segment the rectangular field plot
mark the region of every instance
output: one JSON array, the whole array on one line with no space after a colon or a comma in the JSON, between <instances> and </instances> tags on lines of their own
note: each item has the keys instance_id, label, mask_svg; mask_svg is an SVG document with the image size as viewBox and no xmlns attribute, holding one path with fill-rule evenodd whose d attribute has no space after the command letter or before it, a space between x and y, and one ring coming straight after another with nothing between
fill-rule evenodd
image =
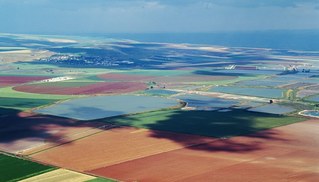
<instances>
[{"instance_id":1,"label":"rectangular field plot","mask_svg":"<svg viewBox=\"0 0 319 182\"><path fill-rule=\"evenodd\" d=\"M246 134L262 130L276 127L293 123L304 120L302 118L282 116L272 114L252 112L239 109L235 109L227 112L209 111L182 111L178 110L158 111L139 114L118 118L109 119L104 121L115 123L121 125L126 125L140 128L144 128L191 134L215 137L228 137Z\"/></svg>"},{"instance_id":2,"label":"rectangular field plot","mask_svg":"<svg viewBox=\"0 0 319 182\"><path fill-rule=\"evenodd\" d=\"M36 81L38 81L50 78L50 77L41 76L35 77L37 76L1 76L0 74L0 87L10 86L19 84L31 82Z\"/></svg>"},{"instance_id":3,"label":"rectangular field plot","mask_svg":"<svg viewBox=\"0 0 319 182\"><path fill-rule=\"evenodd\" d=\"M275 104L268 104L266 105L254 108L249 109L249 111L259 112L273 114L285 114L290 113L295 111L295 109L291 107L283 106Z\"/></svg>"},{"instance_id":4,"label":"rectangular field plot","mask_svg":"<svg viewBox=\"0 0 319 182\"><path fill-rule=\"evenodd\" d=\"M8 108L21 109L21 110L28 109L41 106L44 105L51 104L59 100L49 99L38 99L20 98L12 98L0 97L0 107Z\"/></svg>"},{"instance_id":5,"label":"rectangular field plot","mask_svg":"<svg viewBox=\"0 0 319 182\"><path fill-rule=\"evenodd\" d=\"M106 125L104 123L90 122L89 123L77 122L74 120L49 116L37 115L33 113L27 112L21 112L20 110L5 108L0 108L0 150L6 152L24 154L44 149L56 145L67 142L101 131L102 130L98 128Z\"/></svg>"},{"instance_id":6,"label":"rectangular field plot","mask_svg":"<svg viewBox=\"0 0 319 182\"><path fill-rule=\"evenodd\" d=\"M259 87L263 86L264 87L276 87L282 85L287 84L287 82L281 81L274 81L270 79L266 79L262 80L250 80L238 82L237 81L236 85L241 86Z\"/></svg>"},{"instance_id":7,"label":"rectangular field plot","mask_svg":"<svg viewBox=\"0 0 319 182\"><path fill-rule=\"evenodd\" d=\"M61 145L51 149L31 155L32 158L47 163L74 170L83 171L91 170L97 168L115 164L139 158L173 150L182 148L186 146L196 145L202 143L210 142L216 140L212 138L198 136L179 134L175 133L132 128L130 127L123 127L119 128L115 128L78 140L72 142L68 144Z\"/></svg>"},{"instance_id":8,"label":"rectangular field plot","mask_svg":"<svg viewBox=\"0 0 319 182\"><path fill-rule=\"evenodd\" d=\"M225 93L242 95L251 96L261 97L270 98L282 98L283 96L284 89L268 88L248 88L228 86L220 86L218 87L214 87L209 91L220 92Z\"/></svg>"},{"instance_id":9,"label":"rectangular field plot","mask_svg":"<svg viewBox=\"0 0 319 182\"><path fill-rule=\"evenodd\" d=\"M300 98L303 98L319 94L319 90L312 90L308 89L304 89L299 91L298 91L296 96Z\"/></svg>"},{"instance_id":10,"label":"rectangular field plot","mask_svg":"<svg viewBox=\"0 0 319 182\"><path fill-rule=\"evenodd\" d=\"M276 181L284 182L289 181L317 181L319 175L318 170L318 154L319 140L312 137L319 131L317 126L318 120L302 122L252 134L247 136L239 136L224 140L217 140L200 145L192 146L172 151L141 158L114 165L99 168L89 171L89 173L118 179L122 181L174 181L183 182L187 181L191 182L198 181L219 181L223 182L234 181L242 182L253 181L265 181L269 182Z\"/></svg>"},{"instance_id":11,"label":"rectangular field plot","mask_svg":"<svg viewBox=\"0 0 319 182\"><path fill-rule=\"evenodd\" d=\"M186 102L188 107L193 107L201 109L202 108L226 108L231 107L237 104L239 104L238 101L233 100L229 100L225 99L217 98L206 96L192 94L188 94L186 95L182 95L175 97L185 102Z\"/></svg>"},{"instance_id":12,"label":"rectangular field plot","mask_svg":"<svg viewBox=\"0 0 319 182\"><path fill-rule=\"evenodd\" d=\"M58 169L56 170L42 174L30 178L24 179L26 180L21 180L21 182L61 182L66 181L64 182L71 181L89 181L95 179L96 179L96 177L87 175L72 171L63 169Z\"/></svg>"},{"instance_id":13,"label":"rectangular field plot","mask_svg":"<svg viewBox=\"0 0 319 182\"><path fill-rule=\"evenodd\" d=\"M317 96L312 96L306 99L307 100L313 102L319 102L319 95L315 95Z\"/></svg>"},{"instance_id":14,"label":"rectangular field plot","mask_svg":"<svg viewBox=\"0 0 319 182\"><path fill-rule=\"evenodd\" d=\"M215 73L215 75L221 74L226 75L268 75L279 74L280 72L281 71L273 70L239 70L233 69L231 70L216 70L212 73Z\"/></svg>"},{"instance_id":15,"label":"rectangular field plot","mask_svg":"<svg viewBox=\"0 0 319 182\"><path fill-rule=\"evenodd\" d=\"M123 95L117 96L102 96L83 98L71 100L41 109L34 111L41 114L45 114L63 117L76 119L81 120L90 120L128 114L133 113L144 112L154 110L179 106L178 100L169 99L158 97L145 96Z\"/></svg>"},{"instance_id":16,"label":"rectangular field plot","mask_svg":"<svg viewBox=\"0 0 319 182\"><path fill-rule=\"evenodd\" d=\"M24 179L29 177L38 175L39 174L45 173L54 169L53 167L40 164L30 161L23 159L17 158L2 154L0 154L0 181L16 181Z\"/></svg>"},{"instance_id":17,"label":"rectangular field plot","mask_svg":"<svg viewBox=\"0 0 319 182\"><path fill-rule=\"evenodd\" d=\"M175 91L166 90L154 89L150 89L152 90L147 90L143 92L148 95L159 96L169 96L179 93Z\"/></svg>"}]
</instances>

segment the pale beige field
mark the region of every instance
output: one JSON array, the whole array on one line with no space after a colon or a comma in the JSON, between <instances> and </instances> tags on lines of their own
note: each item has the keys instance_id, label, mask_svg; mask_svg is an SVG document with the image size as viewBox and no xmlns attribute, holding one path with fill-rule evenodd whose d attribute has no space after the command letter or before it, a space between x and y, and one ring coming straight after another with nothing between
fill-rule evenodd
<instances>
[{"instance_id":1,"label":"pale beige field","mask_svg":"<svg viewBox=\"0 0 319 182\"><path fill-rule=\"evenodd\" d=\"M76 182L82 182L90 180L97 178L96 177L68 170L64 169L59 169L46 173L22 180L21 182Z\"/></svg>"}]
</instances>

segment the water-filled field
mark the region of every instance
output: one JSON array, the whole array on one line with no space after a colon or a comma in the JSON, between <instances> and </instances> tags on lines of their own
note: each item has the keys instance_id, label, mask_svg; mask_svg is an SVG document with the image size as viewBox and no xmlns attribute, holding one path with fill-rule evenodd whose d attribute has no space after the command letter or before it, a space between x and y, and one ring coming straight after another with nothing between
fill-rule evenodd
<instances>
[{"instance_id":1,"label":"water-filled field","mask_svg":"<svg viewBox=\"0 0 319 182\"><path fill-rule=\"evenodd\" d=\"M318 80L314 78L310 78L310 76L309 74L305 74L297 73L299 74L285 75L279 75L264 79L253 80L249 80L238 82L235 84L239 86L264 87L276 87L284 85L289 85L290 83L291 87L287 86L287 88L292 88L292 89L304 86L310 85L316 83L318 83Z\"/></svg>"},{"instance_id":2,"label":"water-filled field","mask_svg":"<svg viewBox=\"0 0 319 182\"><path fill-rule=\"evenodd\" d=\"M305 110L307 111L303 111L298 114L300 114L306 116L315 117L319 118L319 111L317 110Z\"/></svg>"},{"instance_id":3,"label":"water-filled field","mask_svg":"<svg viewBox=\"0 0 319 182\"><path fill-rule=\"evenodd\" d=\"M41 114L45 114L63 117L72 118L80 120L90 120L121 115L142 112L155 110L177 106L180 104L176 100L159 97L143 96L125 95L119 95L115 96L103 96L91 97L76 99L57 104L41 109L34 111Z\"/></svg>"},{"instance_id":4,"label":"water-filled field","mask_svg":"<svg viewBox=\"0 0 319 182\"><path fill-rule=\"evenodd\" d=\"M287 84L286 82L282 81L275 81L268 79L264 79L266 80L250 80L238 82L237 81L236 85L241 86L256 86L261 87L259 86L268 87L276 87L282 85Z\"/></svg>"},{"instance_id":5,"label":"water-filled field","mask_svg":"<svg viewBox=\"0 0 319 182\"><path fill-rule=\"evenodd\" d=\"M186 102L188 107L203 108L227 108L235 105L238 104L238 101L233 100L229 100L225 99L217 98L206 96L191 94L186 94L188 95L183 95L175 97L177 98L185 102Z\"/></svg>"},{"instance_id":6,"label":"water-filled field","mask_svg":"<svg viewBox=\"0 0 319 182\"><path fill-rule=\"evenodd\" d=\"M319 102L319 95L315 95L317 96L313 96L307 99L307 100L315 102Z\"/></svg>"},{"instance_id":7,"label":"water-filled field","mask_svg":"<svg viewBox=\"0 0 319 182\"><path fill-rule=\"evenodd\" d=\"M178 93L179 92L169 90L157 89L149 89L151 90L146 90L144 93L151 95L158 96L168 96L173 95Z\"/></svg>"},{"instance_id":8,"label":"water-filled field","mask_svg":"<svg viewBox=\"0 0 319 182\"><path fill-rule=\"evenodd\" d=\"M290 107L278 105L276 104L266 104L268 105L264 105L259 107L249 109L249 111L259 112L273 114L286 114L292 112L296 111L295 110L295 109Z\"/></svg>"},{"instance_id":9,"label":"water-filled field","mask_svg":"<svg viewBox=\"0 0 319 182\"><path fill-rule=\"evenodd\" d=\"M271 88L246 88L230 86L220 86L218 87L213 87L210 91L227 93L232 94L244 95L251 96L261 97L272 98L282 98L284 90L283 89Z\"/></svg>"},{"instance_id":10,"label":"water-filled field","mask_svg":"<svg viewBox=\"0 0 319 182\"><path fill-rule=\"evenodd\" d=\"M238 106L235 108L247 109L260 106L266 103L262 102L248 101L245 101L243 102Z\"/></svg>"},{"instance_id":11,"label":"water-filled field","mask_svg":"<svg viewBox=\"0 0 319 182\"><path fill-rule=\"evenodd\" d=\"M275 70L239 70L233 69L231 70L218 70L214 71L217 75L217 73L227 75L236 75L238 76L243 75L241 76L248 75L270 75L277 74L281 73L281 71Z\"/></svg>"}]
</instances>

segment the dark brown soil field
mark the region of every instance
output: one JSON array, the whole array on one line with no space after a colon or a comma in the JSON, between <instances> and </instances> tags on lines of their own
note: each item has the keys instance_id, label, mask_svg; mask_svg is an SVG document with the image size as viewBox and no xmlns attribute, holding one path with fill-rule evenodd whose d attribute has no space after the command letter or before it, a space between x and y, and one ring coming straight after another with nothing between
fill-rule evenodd
<instances>
[{"instance_id":1,"label":"dark brown soil field","mask_svg":"<svg viewBox=\"0 0 319 182\"><path fill-rule=\"evenodd\" d=\"M34 93L45 94L68 95L82 95L103 94L110 94L127 93L146 89L147 87L148 86L143 83L135 82L100 82L102 83L97 83L83 86L73 87L69 87L49 86L40 84L24 85L18 86L13 88L14 90L22 92Z\"/></svg>"},{"instance_id":2,"label":"dark brown soil field","mask_svg":"<svg viewBox=\"0 0 319 182\"><path fill-rule=\"evenodd\" d=\"M319 133L319 120L310 120L303 122L289 125L257 133L253 135L234 137L230 139L212 141L205 144L192 146L172 151L132 160L118 164L102 167L87 172L97 175L105 176L125 181L226 181L241 181L245 182L250 181L313 181L318 181L319 173L318 167L319 165L319 153L318 149L319 145L319 138L315 136Z\"/></svg>"}]
</instances>

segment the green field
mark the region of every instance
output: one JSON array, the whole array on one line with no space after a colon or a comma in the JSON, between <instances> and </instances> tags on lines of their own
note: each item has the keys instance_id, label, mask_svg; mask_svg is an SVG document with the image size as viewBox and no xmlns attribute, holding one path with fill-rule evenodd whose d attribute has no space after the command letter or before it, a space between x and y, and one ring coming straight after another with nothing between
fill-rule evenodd
<instances>
[{"instance_id":1,"label":"green field","mask_svg":"<svg viewBox=\"0 0 319 182\"><path fill-rule=\"evenodd\" d=\"M139 114L123 117L104 120L106 122L111 122L120 125L132 126L139 128L144 128L190 134L215 137L228 137L252 133L258 131L272 128L297 122L303 121L304 119L299 117L283 116L263 113L251 112L244 110L234 110L229 112L207 111L192 111L170 110L166 110L162 111L158 111Z\"/></svg>"},{"instance_id":2,"label":"green field","mask_svg":"<svg viewBox=\"0 0 319 182\"><path fill-rule=\"evenodd\" d=\"M178 76L188 74L189 74L193 71L185 70L154 70L132 69L133 70L128 70L119 72L119 73L128 74L136 75L151 76Z\"/></svg>"},{"instance_id":3,"label":"green field","mask_svg":"<svg viewBox=\"0 0 319 182\"><path fill-rule=\"evenodd\" d=\"M49 94L51 95L43 94L37 94L33 93L19 92L12 89L12 87L7 87L3 88L0 88L0 95L1 97L14 98L18 98L16 99L23 98L40 99L57 99L59 100L73 98L78 97L80 96L66 95L57 95Z\"/></svg>"},{"instance_id":4,"label":"green field","mask_svg":"<svg viewBox=\"0 0 319 182\"><path fill-rule=\"evenodd\" d=\"M22 110L29 109L37 107L44 105L52 104L59 100L51 99L39 99L21 98L8 98L0 97L0 107L15 109Z\"/></svg>"},{"instance_id":5,"label":"green field","mask_svg":"<svg viewBox=\"0 0 319 182\"><path fill-rule=\"evenodd\" d=\"M87 86L98 82L82 82L78 81L74 82L69 81L71 82L50 82L38 84L35 85L45 86L56 87L76 87Z\"/></svg>"},{"instance_id":6,"label":"green field","mask_svg":"<svg viewBox=\"0 0 319 182\"><path fill-rule=\"evenodd\" d=\"M108 179L98 178L93 179L86 182L116 182L116 180Z\"/></svg>"},{"instance_id":7,"label":"green field","mask_svg":"<svg viewBox=\"0 0 319 182\"><path fill-rule=\"evenodd\" d=\"M2 154L0 154L0 181L17 181L41 174L56 169L52 167L51 166L47 166L30 161L23 159L17 158Z\"/></svg>"}]
</instances>

